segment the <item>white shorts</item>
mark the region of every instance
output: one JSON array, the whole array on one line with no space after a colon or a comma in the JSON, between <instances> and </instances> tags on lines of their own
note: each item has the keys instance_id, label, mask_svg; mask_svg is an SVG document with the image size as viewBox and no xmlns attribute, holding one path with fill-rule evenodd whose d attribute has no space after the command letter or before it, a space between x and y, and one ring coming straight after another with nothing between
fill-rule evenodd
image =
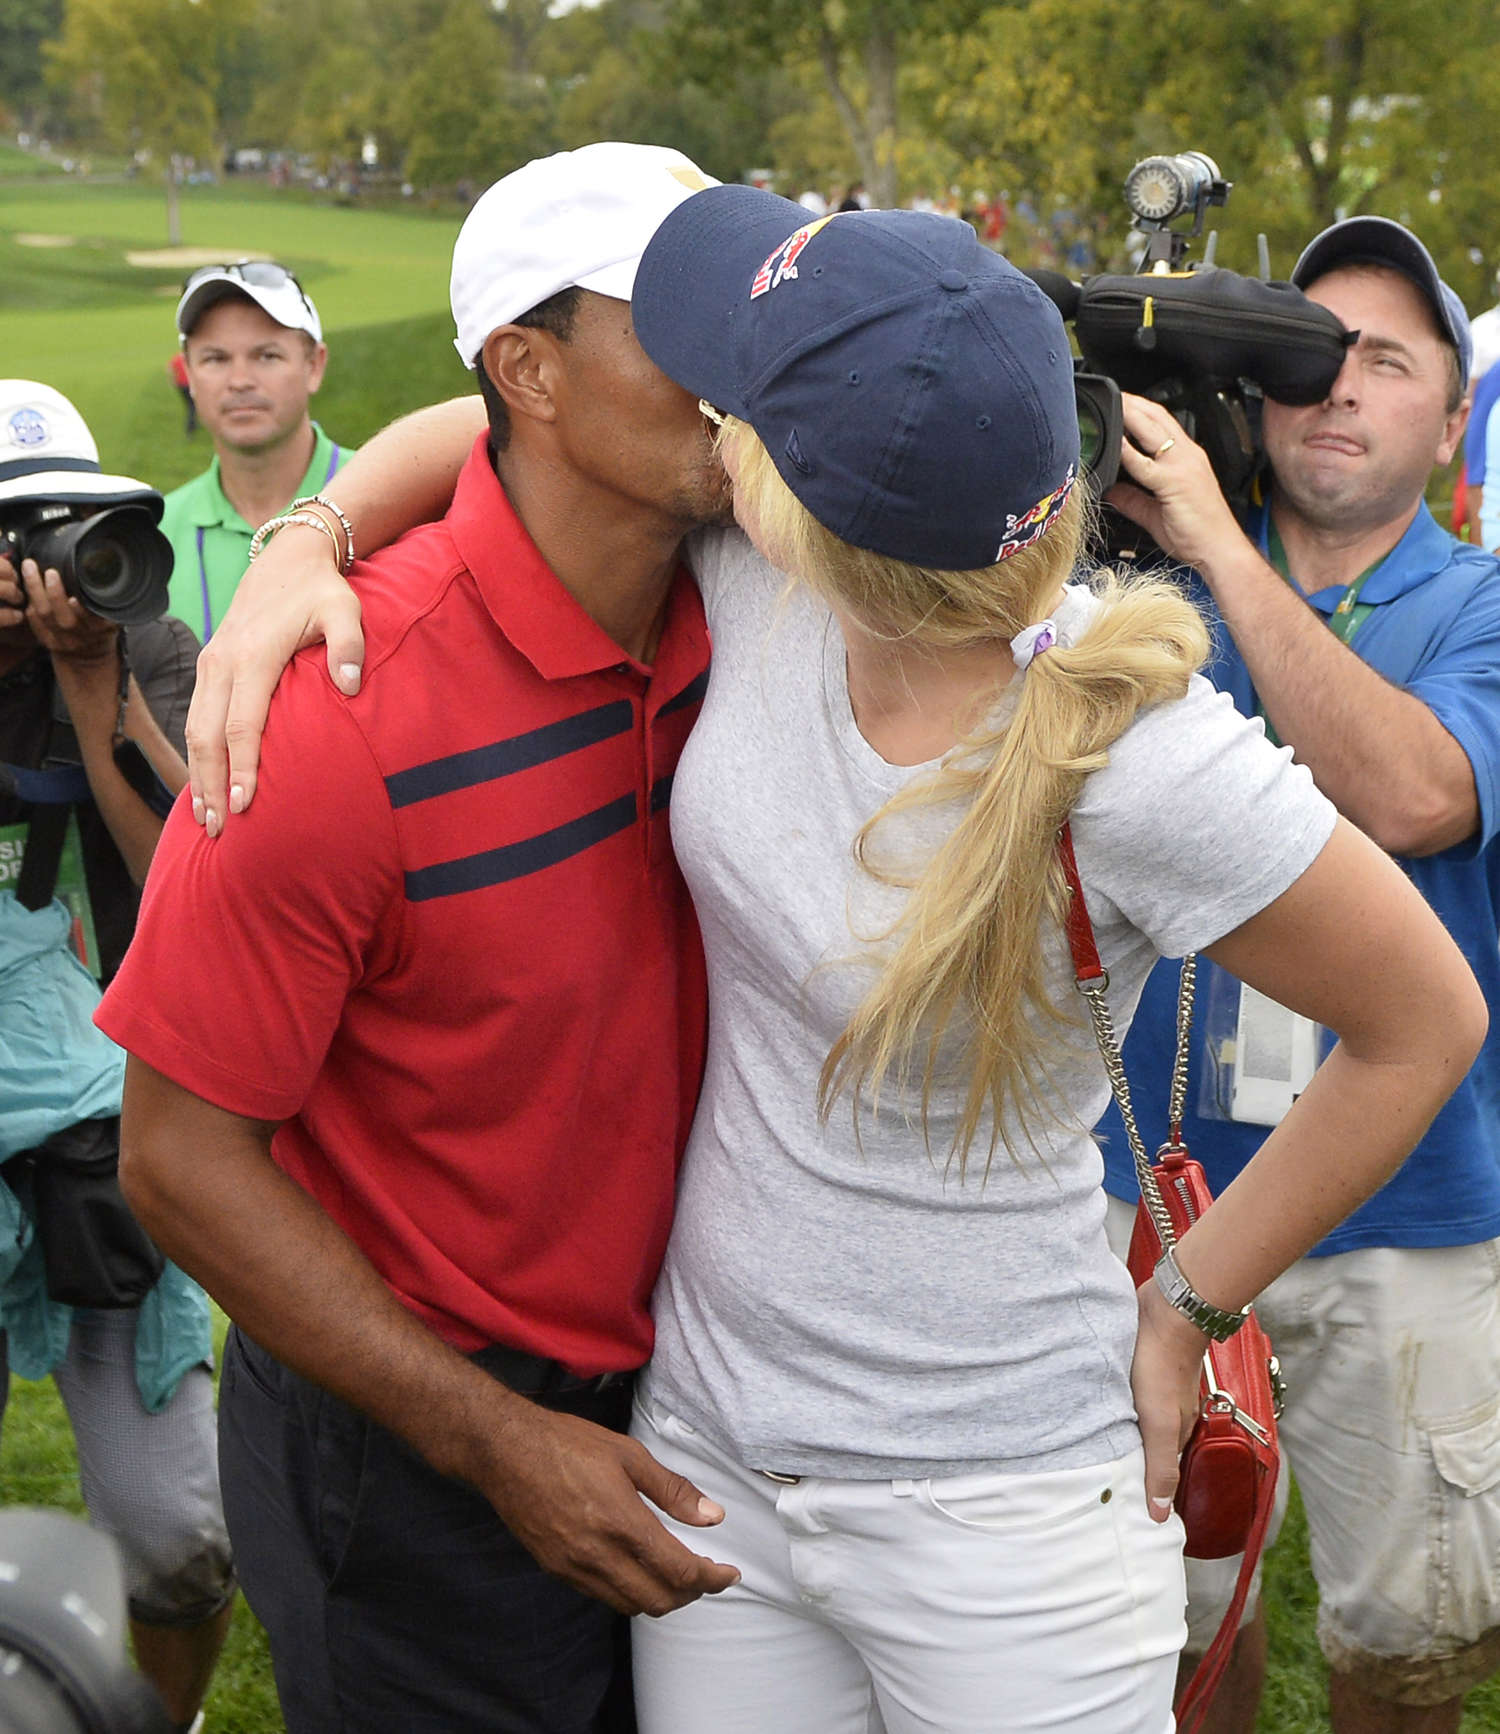
<instances>
[{"instance_id":1,"label":"white shorts","mask_svg":"<svg viewBox=\"0 0 1500 1734\"><path fill-rule=\"evenodd\" d=\"M1419 1706L1461 1696L1500 1666L1500 1240L1453 1248L1370 1248L1298 1262L1259 1297L1256 1311L1280 1360L1288 1391L1280 1442L1307 1511L1312 1565L1320 1596L1318 1638L1329 1665L1378 1699ZM1231 1595L1239 1561L1188 1561L1190 1654L1205 1648ZM1108 1221L1111 1244L1123 1256L1135 1210L1111 1198Z\"/></svg>"},{"instance_id":2,"label":"white shorts","mask_svg":"<svg viewBox=\"0 0 1500 1734\"><path fill-rule=\"evenodd\" d=\"M1071 1734L1169 1734L1177 1658L1184 1636L1180 1524L1153 1524L1146 1513L1141 1452L1103 1466L1033 1474L979 1474L933 1480L849 1481L809 1477L785 1486L740 1466L676 1417L638 1400L633 1432L658 1459L725 1506L724 1524L706 1532L668 1523L688 1547L741 1568L741 1583L658 1620L637 1618L633 1640L639 1734L1025 1734L1066 1729Z\"/></svg>"}]
</instances>

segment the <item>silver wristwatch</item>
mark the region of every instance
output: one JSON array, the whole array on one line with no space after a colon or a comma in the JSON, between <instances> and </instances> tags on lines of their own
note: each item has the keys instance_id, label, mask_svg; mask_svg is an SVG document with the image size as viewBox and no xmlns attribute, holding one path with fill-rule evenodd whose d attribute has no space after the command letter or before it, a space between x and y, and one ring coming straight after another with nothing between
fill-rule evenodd
<instances>
[{"instance_id":1,"label":"silver wristwatch","mask_svg":"<svg viewBox=\"0 0 1500 1734\"><path fill-rule=\"evenodd\" d=\"M1170 1305L1213 1341L1224 1342L1235 1334L1249 1317L1251 1310L1249 1305L1238 1311L1230 1311L1213 1306L1195 1291L1179 1269L1172 1248L1164 1249L1154 1269L1155 1281L1162 1294Z\"/></svg>"}]
</instances>

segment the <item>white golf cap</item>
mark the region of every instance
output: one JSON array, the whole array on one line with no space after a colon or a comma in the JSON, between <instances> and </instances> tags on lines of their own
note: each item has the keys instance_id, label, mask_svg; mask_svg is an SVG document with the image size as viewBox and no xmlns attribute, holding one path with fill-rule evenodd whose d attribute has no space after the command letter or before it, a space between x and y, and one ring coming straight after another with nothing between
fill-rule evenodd
<instances>
[{"instance_id":1,"label":"white golf cap","mask_svg":"<svg viewBox=\"0 0 1500 1734\"><path fill-rule=\"evenodd\" d=\"M530 162L491 186L473 206L457 238L453 255L451 295L458 354L471 368L490 333L570 286L629 301L640 256L662 220L685 199L716 183L678 150L660 146L604 142Z\"/></svg>"},{"instance_id":2,"label":"white golf cap","mask_svg":"<svg viewBox=\"0 0 1500 1734\"><path fill-rule=\"evenodd\" d=\"M96 444L83 418L69 400L50 387L28 380L0 379L0 508L8 502L41 500L72 504L138 503L148 508L158 521L162 511L162 496L143 482L101 471Z\"/></svg>"},{"instance_id":3,"label":"white golf cap","mask_svg":"<svg viewBox=\"0 0 1500 1734\"><path fill-rule=\"evenodd\" d=\"M275 322L287 328L305 332L316 342L322 342L321 320L313 303L289 269L273 261L245 260L202 268L188 278L175 316L179 338L183 343L208 307L231 295L241 295L253 301Z\"/></svg>"}]
</instances>

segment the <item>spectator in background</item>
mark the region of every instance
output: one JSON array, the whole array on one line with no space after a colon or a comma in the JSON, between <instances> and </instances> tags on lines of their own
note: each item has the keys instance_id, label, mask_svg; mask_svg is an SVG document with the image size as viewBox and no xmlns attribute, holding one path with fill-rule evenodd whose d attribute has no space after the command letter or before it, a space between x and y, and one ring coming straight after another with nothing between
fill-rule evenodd
<instances>
[{"instance_id":1,"label":"spectator in background","mask_svg":"<svg viewBox=\"0 0 1500 1734\"><path fill-rule=\"evenodd\" d=\"M1220 624L1213 680L1246 715L1262 715L1341 812L1392 854L1465 952L1491 1006L1491 1031L1477 1062L1391 1182L1259 1296L1256 1308L1281 1360L1288 1392L1280 1440L1307 1514L1334 1734L1457 1734L1465 1695L1500 1665L1500 1473L1500 1023L1500 564L1442 532L1423 501L1431 471L1452 461L1469 414L1470 323L1419 238L1395 222L1368 215L1332 225L1306 247L1290 279L1357 335L1324 401L1300 407L1266 402L1263 429L1271 477L1268 499L1240 529L1203 453L1159 405L1125 397L1127 483L1111 499L1195 574L1194 593ZM1317 1055L1314 1032L1209 970L1201 979L1184 1134L1220 1195L1319 1089L1332 1056L1307 1079L1293 1075L1299 1045ZM1176 1042L1175 983L1158 971L1147 983L1125 1053L1134 1090L1147 1101L1165 1101ZM1265 1668L1265 1627L1252 1593L1227 1676L1205 1723L1206 1734L1250 1734ZM1202 1653L1226 1608L1239 1561L1188 1561L1190 1656ZM1110 1226L1123 1256L1136 1186L1117 1114L1105 1121ZM1170 464L1137 459L1165 439L1173 448ZM1258 1050L1266 1089L1243 1088Z\"/></svg>"},{"instance_id":2,"label":"spectator in background","mask_svg":"<svg viewBox=\"0 0 1500 1734\"><path fill-rule=\"evenodd\" d=\"M1500 303L1475 316L1470 326L1473 355L1472 371L1469 382L1473 388L1500 358ZM1500 271L1496 271L1495 286L1500 290Z\"/></svg>"},{"instance_id":3,"label":"spectator in background","mask_svg":"<svg viewBox=\"0 0 1500 1734\"><path fill-rule=\"evenodd\" d=\"M179 1728L201 1727L199 1709L228 1627L234 1586L217 1475L208 1300L175 1264L162 1265L114 1196L101 1203L131 1253L128 1280L115 1266L107 1295L86 1293L61 1247L77 1244L80 1223L100 1221L97 1193L88 1218L66 1210L43 1167L86 1157L97 1171L92 1186L111 1186L125 1056L88 1022L100 988L117 969L133 930L139 893L163 820L141 791L158 778L173 795L187 778L180 754L198 644L183 623L167 618L124 629L92 615L65 593L57 573L0 561L0 1102L0 1414L10 1373L55 1381L77 1440L81 1492L94 1525L117 1539L123 1555L135 1654ZM159 513L160 496L133 479L101 474L95 443L73 406L45 385L0 381L0 423L14 438L0 464L0 507L45 500L87 507L140 503Z\"/></svg>"},{"instance_id":4,"label":"spectator in background","mask_svg":"<svg viewBox=\"0 0 1500 1734\"><path fill-rule=\"evenodd\" d=\"M184 433L187 438L197 431L197 415L185 359L180 348L173 352L167 365L167 370L174 386L183 399L185 406L185 422Z\"/></svg>"},{"instance_id":5,"label":"spectator in background","mask_svg":"<svg viewBox=\"0 0 1500 1734\"><path fill-rule=\"evenodd\" d=\"M286 510L293 499L315 495L330 482L349 450L333 442L309 415L309 400L322 383L328 355L317 310L292 273L273 261L244 261L201 269L189 277L175 317L193 403L214 442L215 456L208 469L167 496L162 525L175 550L170 612L189 623L205 642L222 616L247 563L254 527Z\"/></svg>"}]
</instances>

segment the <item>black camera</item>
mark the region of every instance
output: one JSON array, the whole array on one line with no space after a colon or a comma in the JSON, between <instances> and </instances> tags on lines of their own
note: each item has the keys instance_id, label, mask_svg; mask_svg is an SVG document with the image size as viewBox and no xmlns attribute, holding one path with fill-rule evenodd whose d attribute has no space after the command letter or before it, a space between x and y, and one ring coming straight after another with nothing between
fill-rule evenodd
<instances>
[{"instance_id":1,"label":"black camera","mask_svg":"<svg viewBox=\"0 0 1500 1734\"><path fill-rule=\"evenodd\" d=\"M1095 276L1075 284L1057 272L1029 272L1072 324L1082 358L1075 362L1075 386L1081 438L1081 468L1097 498L1117 480L1123 432L1121 389L1161 402L1206 452L1225 498L1243 516L1262 466L1261 407L1265 397L1294 406L1319 403L1333 386L1352 336L1332 312L1308 300L1293 284L1245 276L1186 258L1187 237L1172 224L1191 215L1191 238L1201 233L1206 208L1224 203L1230 190L1212 160L1197 151L1137 162L1124 184L1135 228L1147 238L1138 272ZM1105 508L1106 553L1118 557L1150 552L1152 545L1142 530Z\"/></svg>"},{"instance_id":2,"label":"black camera","mask_svg":"<svg viewBox=\"0 0 1500 1734\"><path fill-rule=\"evenodd\" d=\"M145 501L159 498L146 494L140 503L115 504L92 512L84 505L36 501L0 508L0 554L8 558L19 576L22 559L33 558L41 570L56 568L68 594L97 616L125 625L152 621L166 612L173 561L172 545L156 525L158 516Z\"/></svg>"},{"instance_id":3,"label":"black camera","mask_svg":"<svg viewBox=\"0 0 1500 1734\"><path fill-rule=\"evenodd\" d=\"M126 1656L126 1605L119 1560L112 1540L77 1520L52 1511L16 1507L0 1513L0 1728L7 1734L171 1734L173 1726L152 1686L131 1668Z\"/></svg>"}]
</instances>

